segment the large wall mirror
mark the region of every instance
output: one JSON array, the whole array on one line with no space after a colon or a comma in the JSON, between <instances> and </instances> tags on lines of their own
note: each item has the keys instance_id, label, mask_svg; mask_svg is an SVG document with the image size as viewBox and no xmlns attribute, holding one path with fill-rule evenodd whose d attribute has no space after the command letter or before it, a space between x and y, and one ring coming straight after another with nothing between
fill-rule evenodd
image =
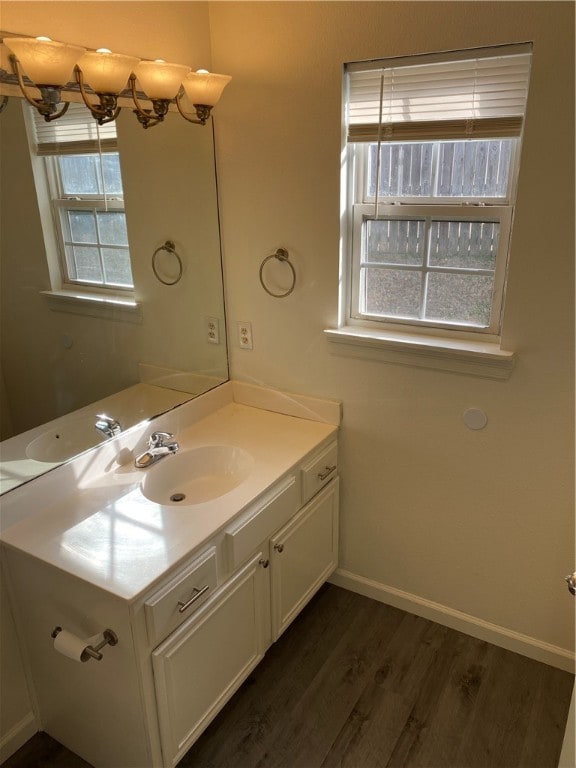
<instances>
[{"instance_id":1,"label":"large wall mirror","mask_svg":"<svg viewBox=\"0 0 576 768\"><path fill-rule=\"evenodd\" d=\"M135 288L136 311L118 305L76 301L55 294L45 242L25 126L22 98L11 97L0 117L0 196L1 445L2 493L46 471L109 438L94 426L96 417L104 412L124 429L167 410L227 380L228 373L213 134L211 121L203 127L187 123L175 114L169 114L163 124L145 131L127 108L122 110L117 125L129 244ZM160 248L166 241L173 243L177 255Z\"/></svg>"}]
</instances>

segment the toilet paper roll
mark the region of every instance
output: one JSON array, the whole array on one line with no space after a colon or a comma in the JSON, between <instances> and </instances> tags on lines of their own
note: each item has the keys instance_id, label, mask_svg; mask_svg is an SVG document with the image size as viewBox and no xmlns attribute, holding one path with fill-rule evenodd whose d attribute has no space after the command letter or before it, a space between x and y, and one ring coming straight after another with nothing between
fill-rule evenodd
<instances>
[{"instance_id":1,"label":"toilet paper roll","mask_svg":"<svg viewBox=\"0 0 576 768\"><path fill-rule=\"evenodd\" d=\"M54 639L54 649L65 656L76 661L87 661L90 657L84 653L87 646L96 644L100 638L99 634L89 638L81 638L74 634L66 630L61 630Z\"/></svg>"}]
</instances>

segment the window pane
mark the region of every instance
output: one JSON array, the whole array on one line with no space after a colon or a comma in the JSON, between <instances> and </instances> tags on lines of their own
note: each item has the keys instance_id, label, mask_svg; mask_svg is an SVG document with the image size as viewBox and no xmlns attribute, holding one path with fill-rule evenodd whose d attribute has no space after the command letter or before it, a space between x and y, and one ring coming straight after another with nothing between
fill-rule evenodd
<instances>
[{"instance_id":1,"label":"window pane","mask_svg":"<svg viewBox=\"0 0 576 768\"><path fill-rule=\"evenodd\" d=\"M499 224L492 222L466 221L432 221L431 226L429 263L433 266L446 266L454 268L481 269L494 270L498 246Z\"/></svg>"},{"instance_id":2,"label":"window pane","mask_svg":"<svg viewBox=\"0 0 576 768\"><path fill-rule=\"evenodd\" d=\"M489 325L493 286L493 280L492 276L431 273L428 277L428 285L425 318L431 320L463 323L484 327Z\"/></svg>"},{"instance_id":3,"label":"window pane","mask_svg":"<svg viewBox=\"0 0 576 768\"><path fill-rule=\"evenodd\" d=\"M93 212L91 211L67 210L69 222L70 232L70 239L76 243L97 243L96 224Z\"/></svg>"},{"instance_id":4,"label":"window pane","mask_svg":"<svg viewBox=\"0 0 576 768\"><path fill-rule=\"evenodd\" d=\"M120 166L119 157L119 153L104 153L102 157L102 167L103 171L105 192L109 195L123 196L123 191Z\"/></svg>"},{"instance_id":5,"label":"window pane","mask_svg":"<svg viewBox=\"0 0 576 768\"><path fill-rule=\"evenodd\" d=\"M103 283L103 278L98 249L97 247L75 246L71 246L67 250L69 265L69 273L71 278L76 280L97 283Z\"/></svg>"},{"instance_id":6,"label":"window pane","mask_svg":"<svg viewBox=\"0 0 576 768\"><path fill-rule=\"evenodd\" d=\"M102 253L104 265L106 284L115 285L126 287L133 287L133 282L130 259L128 250L120 249L103 248Z\"/></svg>"},{"instance_id":7,"label":"window pane","mask_svg":"<svg viewBox=\"0 0 576 768\"><path fill-rule=\"evenodd\" d=\"M98 228L101 243L108 245L128 245L125 214L122 212L101 212L97 212Z\"/></svg>"},{"instance_id":8,"label":"window pane","mask_svg":"<svg viewBox=\"0 0 576 768\"><path fill-rule=\"evenodd\" d=\"M364 283L362 293L360 311L365 314L382 315L401 317L419 317L421 298L421 272L389 269L375 269L365 268L363 272Z\"/></svg>"},{"instance_id":9,"label":"window pane","mask_svg":"<svg viewBox=\"0 0 576 768\"><path fill-rule=\"evenodd\" d=\"M516 139L496 139L492 140L463 140L451 142L395 143L382 143L380 151L380 180L378 188L378 198L427 197L440 197L503 198L507 196L511 162ZM367 199L375 198L376 192L377 144L370 144L368 152L366 194Z\"/></svg>"},{"instance_id":10,"label":"window pane","mask_svg":"<svg viewBox=\"0 0 576 768\"><path fill-rule=\"evenodd\" d=\"M58 157L63 194L70 195L97 194L101 193L101 188L96 155L64 155Z\"/></svg>"},{"instance_id":11,"label":"window pane","mask_svg":"<svg viewBox=\"0 0 576 768\"><path fill-rule=\"evenodd\" d=\"M418 265L422 265L423 261L425 245L425 220L368 220L366 224L366 240L364 260L368 262L377 263Z\"/></svg>"},{"instance_id":12,"label":"window pane","mask_svg":"<svg viewBox=\"0 0 576 768\"><path fill-rule=\"evenodd\" d=\"M101 156L97 154L77 155L63 155L58 157L63 193L67 195L85 195L106 194L118 197L123 197L123 191L119 158L119 153L103 153Z\"/></svg>"},{"instance_id":13,"label":"window pane","mask_svg":"<svg viewBox=\"0 0 576 768\"><path fill-rule=\"evenodd\" d=\"M514 144L513 138L504 140L441 142L439 148L437 196L444 197L460 196L471 197L506 197L512 152Z\"/></svg>"},{"instance_id":14,"label":"window pane","mask_svg":"<svg viewBox=\"0 0 576 768\"><path fill-rule=\"evenodd\" d=\"M422 143L395 144L385 143L381 145L380 166L380 181L378 189L378 197L392 196L396 197L407 196L412 197L432 195L432 167L433 143ZM376 194L377 145L371 144L369 151L368 195L373 198Z\"/></svg>"}]
</instances>

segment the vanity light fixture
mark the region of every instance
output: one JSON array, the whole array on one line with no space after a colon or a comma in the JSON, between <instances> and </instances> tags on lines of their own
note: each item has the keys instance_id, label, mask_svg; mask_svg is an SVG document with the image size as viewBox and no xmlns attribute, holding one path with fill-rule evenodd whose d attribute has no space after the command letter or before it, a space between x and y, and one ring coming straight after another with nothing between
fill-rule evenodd
<instances>
[{"instance_id":1,"label":"vanity light fixture","mask_svg":"<svg viewBox=\"0 0 576 768\"><path fill-rule=\"evenodd\" d=\"M21 90L26 100L41 113L46 121L52 121L62 116L68 110L68 102L58 112L58 105L61 101L61 89L71 80L74 66L87 49L82 47L54 41L47 37L13 37L2 40L11 53L10 60ZM23 71L40 92L42 98L36 99L29 95L23 80Z\"/></svg>"},{"instance_id":2,"label":"vanity light fixture","mask_svg":"<svg viewBox=\"0 0 576 768\"><path fill-rule=\"evenodd\" d=\"M190 67L168 63L161 59L153 61L141 61L131 75L130 80L132 95L136 109L134 111L140 123L146 128L154 126L163 120L168 111L170 104L180 91L183 79L190 71ZM146 95L152 103L153 111L142 108L137 96L135 84L137 78Z\"/></svg>"},{"instance_id":3,"label":"vanity light fixture","mask_svg":"<svg viewBox=\"0 0 576 768\"><path fill-rule=\"evenodd\" d=\"M171 105L175 102L179 112L189 122L205 125L225 86L232 80L230 76L211 73L206 70L191 71L189 66L168 63L161 59L151 61L113 52L104 47L94 51L78 46L54 41L46 37L13 37L8 34L1 37L10 52L10 61L23 95L43 116L46 121L55 120L64 115L68 108L68 102L62 103L62 91L75 79L85 105L100 125L115 120L119 113L118 96L127 96L127 86L134 102L134 113L144 128L152 127L163 121ZM27 91L24 74L40 92L41 99L33 98ZM152 105L151 109L142 106L136 87L137 81L144 96ZM186 113L182 102L185 94L194 107L195 114ZM98 97L98 102L92 101L86 87Z\"/></svg>"},{"instance_id":4,"label":"vanity light fixture","mask_svg":"<svg viewBox=\"0 0 576 768\"><path fill-rule=\"evenodd\" d=\"M74 70L82 98L85 104L100 125L115 120L121 110L117 103L118 95L124 90L132 72L139 62L139 58L113 53L108 49L102 48L95 51L88 51L81 57ZM84 86L86 82L99 98L99 104L91 104Z\"/></svg>"},{"instance_id":5,"label":"vanity light fixture","mask_svg":"<svg viewBox=\"0 0 576 768\"><path fill-rule=\"evenodd\" d=\"M231 81L231 76L211 73L206 70L199 70L195 72L189 72L182 82L183 89L196 111L196 117L194 118L187 114L183 109L181 101L182 97L182 91L177 95L176 100L177 107L181 115L190 122L197 123L204 125L209 117L211 110L219 100L225 86Z\"/></svg>"}]
</instances>

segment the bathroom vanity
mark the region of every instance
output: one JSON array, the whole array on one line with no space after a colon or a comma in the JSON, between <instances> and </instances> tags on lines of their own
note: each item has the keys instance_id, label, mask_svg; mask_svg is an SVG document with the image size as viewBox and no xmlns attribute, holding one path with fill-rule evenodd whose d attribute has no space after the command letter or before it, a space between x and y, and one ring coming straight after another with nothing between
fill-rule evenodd
<instances>
[{"instance_id":1,"label":"bathroom vanity","mask_svg":"<svg viewBox=\"0 0 576 768\"><path fill-rule=\"evenodd\" d=\"M33 681L41 728L98 768L175 766L181 758L335 568L338 554L338 404L304 399L297 400L231 382L158 419L135 434L109 442L96 458L83 457L46 475L52 494L34 490L27 499L22 487L8 509L2 538L4 559L18 628ZM133 460L154 427L172 432L180 444L177 465L169 455L147 470L135 470ZM102 659L83 662L64 655L52 635L57 626L94 645L107 628L119 638L117 644L101 647Z\"/></svg>"}]
</instances>

